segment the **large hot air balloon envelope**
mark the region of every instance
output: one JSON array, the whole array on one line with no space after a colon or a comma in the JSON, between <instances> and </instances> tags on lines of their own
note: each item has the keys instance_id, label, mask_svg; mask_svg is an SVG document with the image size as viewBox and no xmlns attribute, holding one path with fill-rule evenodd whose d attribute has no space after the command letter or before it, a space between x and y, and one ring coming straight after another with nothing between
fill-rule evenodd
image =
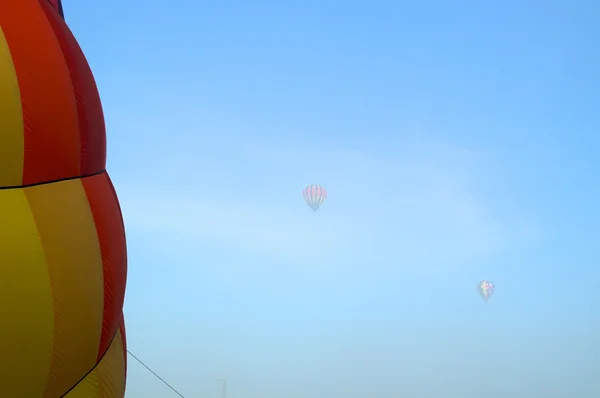
<instances>
[{"instance_id":1,"label":"large hot air balloon envelope","mask_svg":"<svg viewBox=\"0 0 600 398\"><path fill-rule=\"evenodd\" d=\"M82 51L64 21L60 0L0 0L0 349L0 396L8 398L124 398L126 367L125 331L122 312L126 279L126 244L121 212L112 183L105 170L106 154L105 128L101 103L94 79Z\"/></svg>"},{"instance_id":2,"label":"large hot air balloon envelope","mask_svg":"<svg viewBox=\"0 0 600 398\"><path fill-rule=\"evenodd\" d=\"M481 297L487 302L492 295L494 294L495 290L495 285L491 282L487 280L484 280L477 284L477 290Z\"/></svg>"},{"instance_id":3,"label":"large hot air balloon envelope","mask_svg":"<svg viewBox=\"0 0 600 398\"><path fill-rule=\"evenodd\" d=\"M307 205L315 212L319 209L319 208L326 200L328 195L326 190L323 186L315 184L306 186L303 191L303 197Z\"/></svg>"}]
</instances>

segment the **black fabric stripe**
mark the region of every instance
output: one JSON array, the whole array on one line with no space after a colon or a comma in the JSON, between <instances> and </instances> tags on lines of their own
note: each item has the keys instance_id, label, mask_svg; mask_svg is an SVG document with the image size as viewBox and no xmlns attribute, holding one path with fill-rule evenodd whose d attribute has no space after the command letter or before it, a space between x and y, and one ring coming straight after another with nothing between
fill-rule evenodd
<instances>
[{"instance_id":1,"label":"black fabric stripe","mask_svg":"<svg viewBox=\"0 0 600 398\"><path fill-rule=\"evenodd\" d=\"M60 182L73 180L82 178L92 177L106 172L106 169L102 169L102 170L92 173L84 175L69 177L53 180L29 184L13 186L0 186L0 190L26 188L44 185Z\"/></svg>"}]
</instances>

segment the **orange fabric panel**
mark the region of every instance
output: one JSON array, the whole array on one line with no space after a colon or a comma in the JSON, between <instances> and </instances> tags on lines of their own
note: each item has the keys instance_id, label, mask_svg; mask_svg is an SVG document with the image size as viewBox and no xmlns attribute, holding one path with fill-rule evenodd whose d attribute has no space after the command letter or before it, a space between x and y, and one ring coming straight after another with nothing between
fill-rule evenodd
<instances>
[{"instance_id":1,"label":"orange fabric panel","mask_svg":"<svg viewBox=\"0 0 600 398\"><path fill-rule=\"evenodd\" d=\"M99 243L102 255L104 290L104 307L102 331L102 335L98 352L98 358L103 356L121 321L125 290L127 267L127 261L125 235L119 205L113 192L107 175L105 173L83 179L83 185L85 189L95 223Z\"/></svg>"},{"instance_id":2,"label":"orange fabric panel","mask_svg":"<svg viewBox=\"0 0 600 398\"><path fill-rule=\"evenodd\" d=\"M24 159L23 184L25 185L71 177L80 176L80 148L78 119L76 101L70 74L59 44L44 11L37 1L3 0L0 3L0 24L10 50L19 85L24 123Z\"/></svg>"},{"instance_id":3,"label":"orange fabric panel","mask_svg":"<svg viewBox=\"0 0 600 398\"><path fill-rule=\"evenodd\" d=\"M81 165L80 170L81 175L87 175L104 170L106 163L106 142L105 125L101 101L93 75L85 57L75 38L58 13L47 4L43 3L43 7L54 32L57 38L69 70L75 95L78 117Z\"/></svg>"}]
</instances>

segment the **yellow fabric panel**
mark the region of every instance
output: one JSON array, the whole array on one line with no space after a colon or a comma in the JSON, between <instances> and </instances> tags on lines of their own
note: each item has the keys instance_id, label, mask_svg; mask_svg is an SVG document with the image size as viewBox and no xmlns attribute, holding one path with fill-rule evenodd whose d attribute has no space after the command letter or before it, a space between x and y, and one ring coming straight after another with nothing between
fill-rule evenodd
<instances>
[{"instance_id":1,"label":"yellow fabric panel","mask_svg":"<svg viewBox=\"0 0 600 398\"><path fill-rule=\"evenodd\" d=\"M125 366L124 349L120 330L119 330L110 345L108 350L96 368L88 375L70 392L63 398L119 398L124 396L125 392Z\"/></svg>"},{"instance_id":2,"label":"yellow fabric panel","mask_svg":"<svg viewBox=\"0 0 600 398\"><path fill-rule=\"evenodd\" d=\"M0 396L10 398L22 398L43 397L52 356L53 324L53 302L50 282L43 249L33 216L23 189L0 190L0 219L2 223L0 230L0 315L1 319L0 358Z\"/></svg>"},{"instance_id":3,"label":"yellow fabric panel","mask_svg":"<svg viewBox=\"0 0 600 398\"><path fill-rule=\"evenodd\" d=\"M100 378L100 389L102 398L112 398L123 397L125 393L126 380L125 359L126 354L123 345L123 340L120 328L110 346L107 352L99 365L97 370Z\"/></svg>"},{"instance_id":4,"label":"yellow fabric panel","mask_svg":"<svg viewBox=\"0 0 600 398\"><path fill-rule=\"evenodd\" d=\"M68 393L63 397L74 398L114 398L112 397L107 397L100 395L99 380L98 373L96 369L92 371Z\"/></svg>"},{"instance_id":5,"label":"yellow fabric panel","mask_svg":"<svg viewBox=\"0 0 600 398\"><path fill-rule=\"evenodd\" d=\"M21 185L23 172L24 156L24 130L19 86L10 51L3 32L0 26L0 140L0 186L17 186Z\"/></svg>"},{"instance_id":6,"label":"yellow fabric panel","mask_svg":"<svg viewBox=\"0 0 600 398\"><path fill-rule=\"evenodd\" d=\"M96 363L101 333L103 310L103 275L101 254L94 221L81 180L78 179L31 187L25 189L44 248L53 294L54 316L54 339L49 381L44 397L49 398L58 398L75 385Z\"/></svg>"}]
</instances>

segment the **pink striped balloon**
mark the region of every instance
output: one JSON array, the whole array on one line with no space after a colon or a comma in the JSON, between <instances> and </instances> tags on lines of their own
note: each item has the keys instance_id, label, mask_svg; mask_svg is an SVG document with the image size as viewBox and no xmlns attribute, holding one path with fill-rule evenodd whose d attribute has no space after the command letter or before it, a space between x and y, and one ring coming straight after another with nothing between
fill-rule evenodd
<instances>
[{"instance_id":1,"label":"pink striped balloon","mask_svg":"<svg viewBox=\"0 0 600 398\"><path fill-rule=\"evenodd\" d=\"M326 200L328 195L326 190L323 186L316 184L311 184L306 187L303 191L303 196L305 201L310 208L315 212L319 209L319 208Z\"/></svg>"}]
</instances>

